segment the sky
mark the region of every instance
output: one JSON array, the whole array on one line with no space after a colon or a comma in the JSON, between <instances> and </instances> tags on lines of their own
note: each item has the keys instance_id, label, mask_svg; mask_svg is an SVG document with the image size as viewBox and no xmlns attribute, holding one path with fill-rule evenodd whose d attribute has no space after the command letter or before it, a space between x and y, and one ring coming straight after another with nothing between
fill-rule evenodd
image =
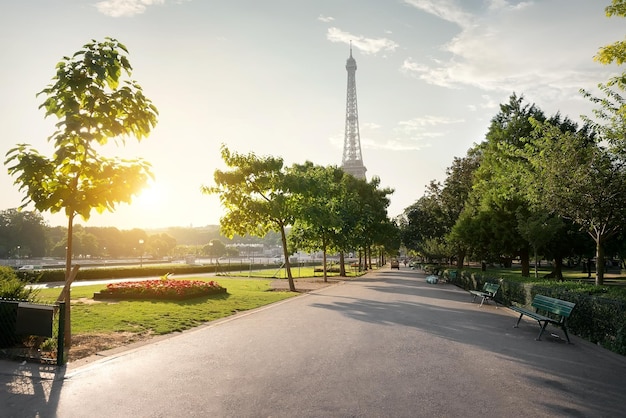
<instances>
[{"instance_id":1,"label":"sky","mask_svg":"<svg viewBox=\"0 0 626 418\"><path fill-rule=\"evenodd\" d=\"M282 157L287 165L309 161L319 165L341 165L345 123L347 76L345 65L351 49L357 64L356 81L362 154L368 180L378 175L382 187L394 188L388 213L393 219L422 196L431 180L443 181L455 157L463 158L471 147L483 141L491 120L513 92L551 115L558 112L576 121L592 113L593 105L578 92L582 88L592 91L601 83L624 70L616 66L604 66L592 60L599 47L625 38L625 19L605 17L604 9L611 0L314 0L13 0L0 3L0 41L3 59L0 71L1 156L18 143L28 143L47 156L53 153L47 139L54 131L55 118L44 118L39 92L52 82L56 64L93 39L115 38L128 47L133 76L159 111L159 120L149 137L140 142L129 138L123 147L108 146L101 153L122 158L142 158L150 162L156 179L131 205L120 204L113 213L93 213L87 222L78 218L77 223L88 226L113 226L120 229L215 226L224 214L218 196L201 194L201 186L213 184L213 171L226 168L219 153L222 145L238 153ZM24 196L4 168L0 172L1 210L19 207ZM51 226L66 225L65 215L42 214Z\"/></svg>"}]
</instances>

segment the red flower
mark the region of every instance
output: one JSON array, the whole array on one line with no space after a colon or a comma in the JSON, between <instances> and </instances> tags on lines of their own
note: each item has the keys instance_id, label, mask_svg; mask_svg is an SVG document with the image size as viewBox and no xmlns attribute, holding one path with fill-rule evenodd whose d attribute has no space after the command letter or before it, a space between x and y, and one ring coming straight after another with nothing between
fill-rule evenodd
<instances>
[{"instance_id":1,"label":"red flower","mask_svg":"<svg viewBox=\"0 0 626 418\"><path fill-rule=\"evenodd\" d=\"M178 299L194 297L226 291L218 283L213 281L189 280L177 280L166 278L162 278L157 280L132 281L108 284L106 289L99 293L111 298L117 297L149 299L152 298L173 298Z\"/></svg>"}]
</instances>

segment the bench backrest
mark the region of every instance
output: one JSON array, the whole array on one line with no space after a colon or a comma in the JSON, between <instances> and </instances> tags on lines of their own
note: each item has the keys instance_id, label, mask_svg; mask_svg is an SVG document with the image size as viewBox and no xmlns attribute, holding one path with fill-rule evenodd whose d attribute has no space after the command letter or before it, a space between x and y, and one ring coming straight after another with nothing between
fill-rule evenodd
<instances>
[{"instance_id":1,"label":"bench backrest","mask_svg":"<svg viewBox=\"0 0 626 418\"><path fill-rule=\"evenodd\" d=\"M483 287L483 292L488 293L489 293L494 296L497 292L499 290L500 284L492 283L486 282Z\"/></svg>"},{"instance_id":2,"label":"bench backrest","mask_svg":"<svg viewBox=\"0 0 626 418\"><path fill-rule=\"evenodd\" d=\"M575 306L575 303L570 302L554 298L549 297L542 295L536 295L532 302L532 306L539 310L540 310L554 314L559 315L564 318L568 318Z\"/></svg>"}]
</instances>

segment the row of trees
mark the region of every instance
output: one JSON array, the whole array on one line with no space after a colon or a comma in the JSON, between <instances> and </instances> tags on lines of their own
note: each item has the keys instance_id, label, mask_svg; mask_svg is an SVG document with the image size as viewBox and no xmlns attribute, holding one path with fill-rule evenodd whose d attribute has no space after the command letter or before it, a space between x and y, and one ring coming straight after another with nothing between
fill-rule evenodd
<instances>
[{"instance_id":1,"label":"row of trees","mask_svg":"<svg viewBox=\"0 0 626 418\"><path fill-rule=\"evenodd\" d=\"M226 213L220 221L222 231L226 236L241 235L263 236L271 230L280 234L290 290L295 290L289 262L289 255L298 250L321 251L326 265L326 253L340 253L340 268L344 268L343 255L350 251L359 250L371 264L372 249L379 249L382 254L396 252L400 245L398 229L387 217L388 197L393 191L387 188L381 189L379 179L375 178L368 182L344 173L340 168L333 166L324 167L307 162L286 167L281 157L259 157L252 153L244 154L232 152L223 144L221 151L222 157L229 170L215 170L214 177L215 185L203 187L203 193L218 194ZM292 227L288 237L287 227Z\"/></svg>"},{"instance_id":2,"label":"row of trees","mask_svg":"<svg viewBox=\"0 0 626 418\"><path fill-rule=\"evenodd\" d=\"M525 103L523 98L513 94L492 120L485 141L472 147L465 157L455 159L443 184L432 181L426 193L399 218L404 243L410 248L432 257L455 258L460 267L467 255L479 260L509 262L514 258L521 259L523 275L528 276L531 255L535 257L535 267L539 253L555 261L554 276L562 278L562 264L565 257L587 257L596 259L596 284L603 284L606 251L623 258L626 251L626 105L622 95L626 88L626 72L599 86L604 96L599 98L583 90L583 95L597 105L593 118L585 117L582 127L558 114L548 118L536 105ZM596 59L602 63L622 62L626 56L622 41L601 49ZM626 1L614 0L613 5L607 8L607 15L626 16Z\"/></svg>"},{"instance_id":3,"label":"row of trees","mask_svg":"<svg viewBox=\"0 0 626 418\"><path fill-rule=\"evenodd\" d=\"M67 228L58 226L54 227L48 226L39 213L14 209L0 211L0 258L22 259L48 257L65 257L67 245ZM115 258L137 256L142 253L160 257L171 254L177 245L176 239L166 233L149 234L142 229L122 230L112 227L85 227L81 225L76 225L73 230L73 258L88 257L99 258L106 257Z\"/></svg>"},{"instance_id":4,"label":"row of trees","mask_svg":"<svg viewBox=\"0 0 626 418\"><path fill-rule=\"evenodd\" d=\"M280 244L279 234L271 232L263 237L237 236L227 239L220 235L219 226L213 225L200 228L182 227L173 227L162 230L145 230L136 228L124 231L114 227L89 227L78 224L73 227L73 258L120 258L144 256L154 258L173 257L180 258L190 255L217 258L223 256L240 256L238 247L252 245L273 248ZM50 257L64 258L67 245L67 228L59 226L50 227L38 212L22 211L16 209L0 210L0 259L24 259Z\"/></svg>"}]
</instances>

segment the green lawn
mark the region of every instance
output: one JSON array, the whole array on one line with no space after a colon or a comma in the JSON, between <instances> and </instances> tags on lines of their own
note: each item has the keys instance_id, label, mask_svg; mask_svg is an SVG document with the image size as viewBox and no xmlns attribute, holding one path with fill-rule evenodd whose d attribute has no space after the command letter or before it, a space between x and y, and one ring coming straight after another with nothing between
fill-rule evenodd
<instances>
[{"instance_id":1,"label":"green lawn","mask_svg":"<svg viewBox=\"0 0 626 418\"><path fill-rule=\"evenodd\" d=\"M270 291L270 280L218 278L217 282L228 290L227 294L208 296L182 301L121 301L113 303L106 302L92 303L93 294L103 289L106 285L75 286L71 290L72 308L72 334L127 332L140 333L150 331L155 334L166 334L191 328L207 322L226 317L238 312L252 309L295 296L298 293ZM58 296L62 289L41 289L37 295L43 302L53 302ZM201 278L192 278L196 280L209 280Z\"/></svg>"},{"instance_id":2,"label":"green lawn","mask_svg":"<svg viewBox=\"0 0 626 418\"><path fill-rule=\"evenodd\" d=\"M246 271L231 271L223 274L230 277L243 277L270 278L275 278L286 279L286 269L278 266L275 268L271 268ZM320 269L322 266L292 266L291 270L293 278L305 278L316 277L323 278L323 272L319 271L316 272L315 269ZM346 277L355 277L362 274L347 266L346 269ZM339 276L339 272L333 272L327 271L327 277L335 277Z\"/></svg>"}]
</instances>

